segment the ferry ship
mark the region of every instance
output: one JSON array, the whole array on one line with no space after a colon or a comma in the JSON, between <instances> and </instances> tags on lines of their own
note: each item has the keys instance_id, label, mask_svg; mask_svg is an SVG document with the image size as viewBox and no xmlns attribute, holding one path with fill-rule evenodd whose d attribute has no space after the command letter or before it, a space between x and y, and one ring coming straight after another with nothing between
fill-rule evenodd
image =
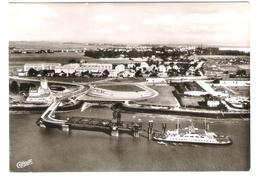
<instances>
[{"instance_id":1,"label":"ferry ship","mask_svg":"<svg viewBox=\"0 0 260 179\"><path fill-rule=\"evenodd\" d=\"M209 130L207 129L201 129L195 128L193 124L185 128L179 128L179 121L177 125L178 126L177 128L173 130L169 130L166 132L158 132L153 134L153 140L163 142L174 142L187 143L206 144L231 144L232 142L229 136L217 135L217 134L213 132L209 132Z\"/></svg>"}]
</instances>

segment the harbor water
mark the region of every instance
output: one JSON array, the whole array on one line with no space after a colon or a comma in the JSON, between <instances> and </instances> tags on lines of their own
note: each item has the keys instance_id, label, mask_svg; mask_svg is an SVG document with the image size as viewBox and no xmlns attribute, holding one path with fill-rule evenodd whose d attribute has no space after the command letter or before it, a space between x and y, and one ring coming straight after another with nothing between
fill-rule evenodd
<instances>
[{"instance_id":1,"label":"harbor water","mask_svg":"<svg viewBox=\"0 0 260 179\"><path fill-rule=\"evenodd\" d=\"M10 170L17 172L26 172L31 171L36 172L59 171L238 171L250 170L250 120L246 119L206 119L210 124L210 130L217 133L230 136L232 140L232 145L205 145L183 144L173 144L161 145L153 141L148 141L144 131L138 139L128 134L122 134L117 138L101 132L86 131L80 130L73 130L69 133L62 132L58 129L41 129L35 124L41 114L26 113L10 113ZM154 121L154 130L161 130L161 122L166 122L168 129L173 129L179 119L182 128L189 125L192 119L195 126L203 129L205 118L182 117L178 116L147 114L127 114L123 113L121 119L135 122L140 120L144 123L143 128L146 129L146 123L149 119ZM112 118L112 111L108 108L92 107L81 113L79 110L57 114L58 117L70 117L74 116L81 117ZM30 164L19 167L17 163L30 160Z\"/></svg>"}]
</instances>

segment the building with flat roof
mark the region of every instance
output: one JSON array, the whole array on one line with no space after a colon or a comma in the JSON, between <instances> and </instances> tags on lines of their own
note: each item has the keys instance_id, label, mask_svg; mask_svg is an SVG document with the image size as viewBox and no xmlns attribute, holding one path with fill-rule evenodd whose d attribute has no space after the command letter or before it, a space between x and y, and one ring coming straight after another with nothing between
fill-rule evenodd
<instances>
[{"instance_id":1,"label":"building with flat roof","mask_svg":"<svg viewBox=\"0 0 260 179\"><path fill-rule=\"evenodd\" d=\"M29 95L26 100L27 103L42 103L49 104L54 101L54 96L48 86L48 84L47 80L43 79L45 80L41 80L41 83L38 89L34 88L30 89L29 94Z\"/></svg>"},{"instance_id":2,"label":"building with flat roof","mask_svg":"<svg viewBox=\"0 0 260 179\"><path fill-rule=\"evenodd\" d=\"M24 72L28 72L30 68L31 69L32 68L38 71L41 70L56 70L54 69L58 66L62 66L61 65L60 63L25 63L24 66Z\"/></svg>"},{"instance_id":3,"label":"building with flat roof","mask_svg":"<svg viewBox=\"0 0 260 179\"><path fill-rule=\"evenodd\" d=\"M56 66L55 69L55 73L59 73L63 72L67 74L70 74L76 72L77 70L80 66L80 64L76 63L71 63L73 64L68 64L60 66Z\"/></svg>"},{"instance_id":4,"label":"building with flat roof","mask_svg":"<svg viewBox=\"0 0 260 179\"><path fill-rule=\"evenodd\" d=\"M112 64L98 63L82 63L80 67L79 69L78 67L78 72L90 71L91 72L103 72L105 70L111 71L112 69Z\"/></svg>"}]
</instances>

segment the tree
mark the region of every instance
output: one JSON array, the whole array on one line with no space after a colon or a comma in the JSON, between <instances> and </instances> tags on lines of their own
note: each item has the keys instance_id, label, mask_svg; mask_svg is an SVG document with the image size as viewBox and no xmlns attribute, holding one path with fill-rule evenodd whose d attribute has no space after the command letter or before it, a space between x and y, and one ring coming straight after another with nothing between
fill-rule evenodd
<instances>
[{"instance_id":1,"label":"tree","mask_svg":"<svg viewBox=\"0 0 260 179\"><path fill-rule=\"evenodd\" d=\"M106 69L105 69L102 74L103 77L108 77L109 73L110 74L108 70Z\"/></svg>"},{"instance_id":2,"label":"tree","mask_svg":"<svg viewBox=\"0 0 260 179\"><path fill-rule=\"evenodd\" d=\"M147 62L149 66L153 65L154 63L153 59L151 59L149 58Z\"/></svg>"},{"instance_id":3,"label":"tree","mask_svg":"<svg viewBox=\"0 0 260 179\"><path fill-rule=\"evenodd\" d=\"M141 69L140 69L136 71L135 76L136 77L142 77L142 73Z\"/></svg>"},{"instance_id":4,"label":"tree","mask_svg":"<svg viewBox=\"0 0 260 179\"><path fill-rule=\"evenodd\" d=\"M71 61L70 59L68 63L77 63L75 59L71 59Z\"/></svg>"},{"instance_id":5,"label":"tree","mask_svg":"<svg viewBox=\"0 0 260 179\"><path fill-rule=\"evenodd\" d=\"M154 70L150 72L150 77L158 77L158 70Z\"/></svg>"},{"instance_id":6,"label":"tree","mask_svg":"<svg viewBox=\"0 0 260 179\"><path fill-rule=\"evenodd\" d=\"M41 70L40 69L39 74L41 74L41 76L48 76L48 74L49 70L47 70L43 69L45 70Z\"/></svg>"},{"instance_id":7,"label":"tree","mask_svg":"<svg viewBox=\"0 0 260 179\"><path fill-rule=\"evenodd\" d=\"M33 68L31 68L29 69L27 74L29 75L27 76L36 76L40 73L38 71Z\"/></svg>"},{"instance_id":8,"label":"tree","mask_svg":"<svg viewBox=\"0 0 260 179\"><path fill-rule=\"evenodd\" d=\"M90 77L89 76L89 71L87 70L88 71L81 72L81 76L85 77L84 76Z\"/></svg>"},{"instance_id":9,"label":"tree","mask_svg":"<svg viewBox=\"0 0 260 179\"><path fill-rule=\"evenodd\" d=\"M20 83L20 87L19 90L23 92L28 93L30 89L31 88L35 88L36 86L34 84L30 83Z\"/></svg>"},{"instance_id":10,"label":"tree","mask_svg":"<svg viewBox=\"0 0 260 179\"><path fill-rule=\"evenodd\" d=\"M246 74L246 70L238 70L236 74L239 76L245 76Z\"/></svg>"},{"instance_id":11,"label":"tree","mask_svg":"<svg viewBox=\"0 0 260 179\"><path fill-rule=\"evenodd\" d=\"M15 94L19 92L19 87L17 82L16 81L12 81L12 83L10 85L10 92L15 93Z\"/></svg>"},{"instance_id":12,"label":"tree","mask_svg":"<svg viewBox=\"0 0 260 179\"><path fill-rule=\"evenodd\" d=\"M167 74L169 77L178 76L178 71L175 69L169 69L167 72Z\"/></svg>"}]
</instances>

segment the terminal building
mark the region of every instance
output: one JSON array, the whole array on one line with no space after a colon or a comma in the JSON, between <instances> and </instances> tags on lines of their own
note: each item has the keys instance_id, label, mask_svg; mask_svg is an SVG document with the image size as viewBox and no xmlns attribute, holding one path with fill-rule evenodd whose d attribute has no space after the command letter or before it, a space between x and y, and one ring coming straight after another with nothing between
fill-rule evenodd
<instances>
[{"instance_id":1,"label":"terminal building","mask_svg":"<svg viewBox=\"0 0 260 179\"><path fill-rule=\"evenodd\" d=\"M54 96L51 91L49 87L48 88L48 84L47 80L44 79L43 81L42 79L40 85L38 89L34 88L31 88L29 92L29 95L26 100L27 103L42 104L49 104L53 102L54 98Z\"/></svg>"}]
</instances>

